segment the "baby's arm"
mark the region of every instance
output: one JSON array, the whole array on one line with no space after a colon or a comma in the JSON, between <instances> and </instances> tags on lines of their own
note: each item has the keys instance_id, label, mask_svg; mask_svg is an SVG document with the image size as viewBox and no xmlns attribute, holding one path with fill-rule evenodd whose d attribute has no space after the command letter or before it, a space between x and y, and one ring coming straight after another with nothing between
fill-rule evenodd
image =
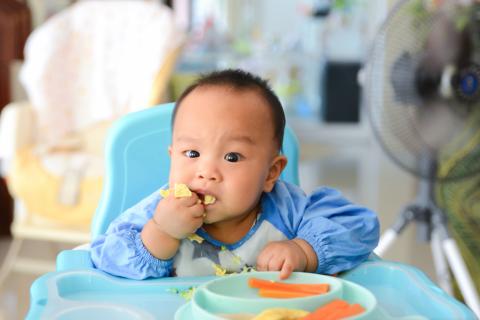
<instances>
[{"instance_id":1,"label":"baby's arm","mask_svg":"<svg viewBox=\"0 0 480 320\"><path fill-rule=\"evenodd\" d=\"M151 254L144 245L141 238L141 232L144 227L152 217L161 198L157 191L124 212L110 224L105 234L99 235L92 241L90 251L90 256L95 267L111 274L128 278L137 279L143 279L151 277L162 277L169 276L171 272L173 263L172 260L164 260L158 259Z\"/></svg>"},{"instance_id":2,"label":"baby's arm","mask_svg":"<svg viewBox=\"0 0 480 320\"><path fill-rule=\"evenodd\" d=\"M171 194L159 202L152 219L147 222L141 233L141 238L145 246L150 253L157 258L165 260L173 257L176 253L180 244L180 240L195 232L203 223L204 206L194 192L189 197L176 197Z\"/></svg>"},{"instance_id":3,"label":"baby's arm","mask_svg":"<svg viewBox=\"0 0 480 320\"><path fill-rule=\"evenodd\" d=\"M271 192L265 194L262 198L262 207L267 220L269 220L291 240L276 242L267 245L258 257L257 262L263 270L282 270L281 265L274 256L298 257L298 261L287 257L286 260L296 261L291 269L326 274L334 274L354 267L366 260L378 243L379 235L379 224L376 214L367 209L349 202L336 190L324 187L316 190L308 198L298 186L279 181ZM288 247L288 255L280 253ZM273 249L277 251L275 255L268 252ZM276 267L278 269L269 269L269 264ZM297 247L292 246L291 242L296 243ZM303 251L298 251L298 245ZM299 253L306 255L302 258Z\"/></svg>"},{"instance_id":4,"label":"baby's arm","mask_svg":"<svg viewBox=\"0 0 480 320\"><path fill-rule=\"evenodd\" d=\"M90 253L92 261L97 268L109 273L119 276L136 279L143 279L151 277L164 277L170 275L173 263L172 258L178 249L180 240L196 230L203 221L203 206L199 204L197 195L192 193L191 197L183 198L168 197L162 200L159 193L156 192L123 213L111 223L106 233L97 237L92 243Z\"/></svg>"},{"instance_id":5,"label":"baby's arm","mask_svg":"<svg viewBox=\"0 0 480 320\"><path fill-rule=\"evenodd\" d=\"M366 260L378 243L379 237L379 226L378 219L375 213L368 209L351 203L342 196L337 190L323 187L317 190L308 198L300 221L296 229L296 237L304 240L311 245L317 256L317 273L334 274L354 267Z\"/></svg>"},{"instance_id":6,"label":"baby's arm","mask_svg":"<svg viewBox=\"0 0 480 320\"><path fill-rule=\"evenodd\" d=\"M304 270L302 271L311 272L315 272L317 269L317 256L314 250L310 244L306 241L302 239L298 238L294 238L296 239L290 240L291 241L298 245L302 250L305 255L306 259L307 262Z\"/></svg>"}]
</instances>

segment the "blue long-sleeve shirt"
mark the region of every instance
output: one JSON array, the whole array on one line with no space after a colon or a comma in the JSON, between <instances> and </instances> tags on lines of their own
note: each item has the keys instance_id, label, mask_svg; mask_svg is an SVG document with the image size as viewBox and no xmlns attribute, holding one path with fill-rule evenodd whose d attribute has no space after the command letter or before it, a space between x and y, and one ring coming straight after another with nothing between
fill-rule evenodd
<instances>
[{"instance_id":1,"label":"blue long-sleeve shirt","mask_svg":"<svg viewBox=\"0 0 480 320\"><path fill-rule=\"evenodd\" d=\"M308 242L316 253L318 261L317 273L332 274L353 268L365 260L376 246L379 238L379 224L376 215L366 208L350 203L335 189L324 187L318 188L309 197L297 186L279 180L271 192L263 194L261 198L261 211L254 225L242 239L233 244L222 243L212 238L201 228L197 230L198 239L182 239L178 252L172 259L162 260L152 256L142 243L140 235L144 225L151 219L159 202L162 198L158 191L127 210L111 223L106 233L97 237L91 244L91 259L96 267L111 274L134 279L143 279L151 277L212 275L221 270L228 272L237 272L246 267L254 267L258 254L269 242L300 238Z\"/></svg>"}]
</instances>

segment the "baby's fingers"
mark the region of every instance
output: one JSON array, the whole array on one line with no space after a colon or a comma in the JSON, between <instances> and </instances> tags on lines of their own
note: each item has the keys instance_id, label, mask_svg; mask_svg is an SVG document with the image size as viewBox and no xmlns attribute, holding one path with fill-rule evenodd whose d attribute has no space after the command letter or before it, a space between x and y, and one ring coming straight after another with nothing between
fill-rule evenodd
<instances>
[{"instance_id":1,"label":"baby's fingers","mask_svg":"<svg viewBox=\"0 0 480 320\"><path fill-rule=\"evenodd\" d=\"M292 265L287 261L285 261L282 266L281 268L280 275L280 279L283 280L287 279L292 273L294 269Z\"/></svg>"},{"instance_id":2,"label":"baby's fingers","mask_svg":"<svg viewBox=\"0 0 480 320\"><path fill-rule=\"evenodd\" d=\"M272 252L267 251L263 253L257 258L257 270L262 271L279 271L281 270L283 265L284 265L284 258L277 256Z\"/></svg>"},{"instance_id":3,"label":"baby's fingers","mask_svg":"<svg viewBox=\"0 0 480 320\"><path fill-rule=\"evenodd\" d=\"M188 197L186 197L176 198L176 202L177 200L179 204L186 207L193 207L199 204L201 204L201 201L197 195L198 194L192 193L192 195Z\"/></svg>"},{"instance_id":4,"label":"baby's fingers","mask_svg":"<svg viewBox=\"0 0 480 320\"><path fill-rule=\"evenodd\" d=\"M197 202L188 208L188 212L190 213L192 217L197 218L203 218L205 214L205 210L204 206L201 202Z\"/></svg>"},{"instance_id":5,"label":"baby's fingers","mask_svg":"<svg viewBox=\"0 0 480 320\"><path fill-rule=\"evenodd\" d=\"M269 261L268 266L268 271L279 271L281 270L283 265L284 265L284 258L280 257L274 257Z\"/></svg>"},{"instance_id":6,"label":"baby's fingers","mask_svg":"<svg viewBox=\"0 0 480 320\"><path fill-rule=\"evenodd\" d=\"M270 251L264 249L259 255L257 258L256 267L257 270L260 271L268 271L268 268L269 262L272 257L272 255Z\"/></svg>"}]
</instances>

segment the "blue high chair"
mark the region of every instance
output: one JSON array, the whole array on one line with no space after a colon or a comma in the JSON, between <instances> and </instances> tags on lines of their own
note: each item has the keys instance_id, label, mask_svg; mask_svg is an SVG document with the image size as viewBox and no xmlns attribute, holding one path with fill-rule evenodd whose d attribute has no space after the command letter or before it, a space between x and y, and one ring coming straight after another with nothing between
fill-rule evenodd
<instances>
[{"instance_id":1,"label":"blue high chair","mask_svg":"<svg viewBox=\"0 0 480 320\"><path fill-rule=\"evenodd\" d=\"M57 271L40 276L31 286L31 303L27 319L150 319L173 319L176 311L186 300L174 293L204 283L214 277L176 277L138 281L111 276L94 268L90 259L89 250L64 250L57 258ZM92 223L92 238L105 232L110 222L127 209L162 186L168 179L170 161L167 150L171 140L171 114L175 103L170 103L129 114L118 120L109 133L106 149L106 172L102 197ZM463 304L448 295L434 284L419 270L407 265L381 260L372 256L369 260L352 270L341 275L341 278L361 285L372 292L385 315L392 319L476 319L474 314ZM288 163L280 179L298 184L298 143L291 129L287 127L285 133L283 151L288 158Z\"/></svg>"}]
</instances>

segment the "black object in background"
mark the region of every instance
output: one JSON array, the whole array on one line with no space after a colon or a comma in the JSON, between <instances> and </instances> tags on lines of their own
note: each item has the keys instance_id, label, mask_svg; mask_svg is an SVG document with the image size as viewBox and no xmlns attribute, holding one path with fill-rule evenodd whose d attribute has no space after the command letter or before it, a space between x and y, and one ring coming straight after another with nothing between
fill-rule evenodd
<instances>
[{"instance_id":1,"label":"black object in background","mask_svg":"<svg viewBox=\"0 0 480 320\"><path fill-rule=\"evenodd\" d=\"M13 220L13 200L9 194L4 179L0 178L0 237L12 235L10 233L10 226Z\"/></svg>"},{"instance_id":2,"label":"black object in background","mask_svg":"<svg viewBox=\"0 0 480 320\"><path fill-rule=\"evenodd\" d=\"M321 90L323 99L321 108L322 112L321 117L324 122L343 123L358 123L360 119L360 87L357 81L357 74L361 67L360 62L349 62L329 61L325 65Z\"/></svg>"}]
</instances>

